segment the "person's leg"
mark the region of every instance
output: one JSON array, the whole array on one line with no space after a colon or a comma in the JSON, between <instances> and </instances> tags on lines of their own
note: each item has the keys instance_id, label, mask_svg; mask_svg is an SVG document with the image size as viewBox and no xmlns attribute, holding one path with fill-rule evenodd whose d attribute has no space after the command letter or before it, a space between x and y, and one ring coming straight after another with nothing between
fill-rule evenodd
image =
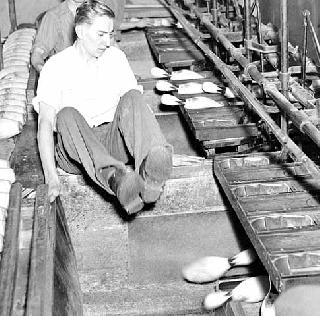
<instances>
[{"instance_id":1,"label":"person's leg","mask_svg":"<svg viewBox=\"0 0 320 316\"><path fill-rule=\"evenodd\" d=\"M145 181L145 189L142 193L143 200L147 203L154 202L159 198L165 181L169 178L172 167L172 146L168 144L164 136L154 115L148 105L144 104L141 93L136 90L129 90L121 99L118 105L113 122L110 125L107 135L105 145L114 158L127 162L129 153L134 159L135 171L140 174Z\"/></svg>"},{"instance_id":2,"label":"person's leg","mask_svg":"<svg viewBox=\"0 0 320 316\"><path fill-rule=\"evenodd\" d=\"M108 193L117 195L119 201L128 213L134 213L141 209L143 205L140 195L143 186L140 178L134 172L127 173L124 163L118 160L111 155L100 141L93 131L82 116L76 109L67 107L61 110L57 116L57 125L58 143L56 147L56 158L59 166L65 169L71 165L81 166L93 181L106 190ZM109 179L113 179L111 184Z\"/></svg>"}]
</instances>

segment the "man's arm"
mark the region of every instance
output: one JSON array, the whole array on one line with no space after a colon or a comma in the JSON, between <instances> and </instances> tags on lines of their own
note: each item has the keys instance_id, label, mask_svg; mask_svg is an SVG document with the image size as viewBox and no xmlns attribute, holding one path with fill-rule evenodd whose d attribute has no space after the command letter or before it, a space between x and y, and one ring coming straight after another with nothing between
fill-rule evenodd
<instances>
[{"instance_id":1,"label":"man's arm","mask_svg":"<svg viewBox=\"0 0 320 316\"><path fill-rule=\"evenodd\" d=\"M31 62L35 69L39 72L41 71L44 64L51 51L55 48L56 43L58 35L57 30L57 22L55 16L51 12L47 12L43 17L38 30L36 36L32 51L31 58Z\"/></svg>"},{"instance_id":2,"label":"man's arm","mask_svg":"<svg viewBox=\"0 0 320 316\"><path fill-rule=\"evenodd\" d=\"M52 107L40 101L38 124L38 146L43 169L45 178L45 183L48 184L48 194L50 202L53 202L60 193L60 183L56 167L55 159L54 154L54 145L53 130L56 114L55 109Z\"/></svg>"}]
</instances>

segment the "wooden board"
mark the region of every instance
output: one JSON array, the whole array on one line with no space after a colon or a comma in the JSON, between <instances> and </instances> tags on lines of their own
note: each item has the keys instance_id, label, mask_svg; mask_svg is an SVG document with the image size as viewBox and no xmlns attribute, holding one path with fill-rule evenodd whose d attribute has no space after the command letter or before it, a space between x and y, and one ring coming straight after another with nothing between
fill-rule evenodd
<instances>
[{"instance_id":1,"label":"wooden board","mask_svg":"<svg viewBox=\"0 0 320 316\"><path fill-rule=\"evenodd\" d=\"M62 205L59 199L54 203L50 204L48 198L46 185L40 185L37 189L37 193L34 218L32 245L28 291L26 315L70 315L83 315L81 292L76 265L75 254L71 242Z\"/></svg>"},{"instance_id":2,"label":"wooden board","mask_svg":"<svg viewBox=\"0 0 320 316\"><path fill-rule=\"evenodd\" d=\"M182 30L176 28L168 27L150 27L152 28L147 28L146 33L147 39L151 49L159 64L164 64L168 68L183 66L190 66L200 61L203 61L205 58L203 54L197 47L187 36Z\"/></svg>"},{"instance_id":3,"label":"wooden board","mask_svg":"<svg viewBox=\"0 0 320 316\"><path fill-rule=\"evenodd\" d=\"M16 176L16 181L20 182L24 188L31 188L35 189L38 185L44 183L44 177L39 153L37 143L37 121L31 120L26 123L21 133L17 137L15 148L11 159L13 168Z\"/></svg>"},{"instance_id":4,"label":"wooden board","mask_svg":"<svg viewBox=\"0 0 320 316\"><path fill-rule=\"evenodd\" d=\"M20 223L21 201L22 186L16 183L12 185L10 193L10 199L8 211L8 215L6 221L5 236L0 268L0 316L6 316L11 315L12 301L15 293L17 264L19 256L19 237Z\"/></svg>"},{"instance_id":5,"label":"wooden board","mask_svg":"<svg viewBox=\"0 0 320 316\"><path fill-rule=\"evenodd\" d=\"M320 188L319 180L314 178L303 163L285 162L278 161L276 153L270 154L264 154L225 156L216 157L214 164L215 173L222 187L270 276L273 283L279 292L291 286L299 284L316 283L320 281Z\"/></svg>"},{"instance_id":6,"label":"wooden board","mask_svg":"<svg viewBox=\"0 0 320 316\"><path fill-rule=\"evenodd\" d=\"M215 140L215 141L219 140L223 141L227 139L233 139L235 140L245 138L256 137L258 134L258 130L255 123L242 124L241 121L245 115L243 110L239 107L235 106L228 106L214 108L210 108L198 110L192 110L186 109L183 105L180 106L180 110L197 140L202 141Z\"/></svg>"},{"instance_id":7,"label":"wooden board","mask_svg":"<svg viewBox=\"0 0 320 316\"><path fill-rule=\"evenodd\" d=\"M204 92L195 94L180 94L176 91L172 92L174 96L183 101L195 97L205 97L214 100L224 106L214 108L188 109L182 104L178 107L183 117L195 138L207 153L209 158L211 156L210 152L216 148L226 148L226 152L231 148L235 148L239 151L241 147L248 149L254 146L254 140L260 135L256 123L251 121L253 120L244 109L244 105L236 99L227 99L223 94L223 90L218 93L208 93ZM176 86L188 82L196 82L200 83L207 82L212 82L216 84L220 87L224 88L224 83L217 78L211 77L199 79L178 81L169 81Z\"/></svg>"},{"instance_id":8,"label":"wooden board","mask_svg":"<svg viewBox=\"0 0 320 316\"><path fill-rule=\"evenodd\" d=\"M26 311L26 315L52 315L53 299L54 254L56 234L55 228L56 222L56 215L54 209L51 209L49 201L47 197L46 186L39 186L37 190L37 194L34 217L31 259L29 277L28 291Z\"/></svg>"}]
</instances>

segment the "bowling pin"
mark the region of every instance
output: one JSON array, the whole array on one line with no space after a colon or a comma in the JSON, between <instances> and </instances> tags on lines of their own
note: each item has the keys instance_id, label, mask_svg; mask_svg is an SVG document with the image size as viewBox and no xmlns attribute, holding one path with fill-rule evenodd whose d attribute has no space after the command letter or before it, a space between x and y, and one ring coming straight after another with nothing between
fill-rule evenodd
<instances>
[{"instance_id":1,"label":"bowling pin","mask_svg":"<svg viewBox=\"0 0 320 316\"><path fill-rule=\"evenodd\" d=\"M172 80L181 80L200 79L204 77L200 74L193 71L187 69L183 69L176 71L174 71L170 74L166 71L165 70L158 67L155 67L151 68L151 75L156 78L169 78Z\"/></svg>"},{"instance_id":2,"label":"bowling pin","mask_svg":"<svg viewBox=\"0 0 320 316\"><path fill-rule=\"evenodd\" d=\"M184 278L190 282L197 283L201 283L212 282L220 278L231 268L237 266L244 266L249 265L255 261L257 257L255 251L252 249L247 249L230 258L225 257L211 256L204 257L188 265L182 270L182 274Z\"/></svg>"},{"instance_id":3,"label":"bowling pin","mask_svg":"<svg viewBox=\"0 0 320 316\"><path fill-rule=\"evenodd\" d=\"M220 107L224 106L224 105L210 98L202 96L198 96L186 99L185 101L181 100L178 98L174 96L168 94L164 94L161 98L161 103L165 105L175 106L176 105L183 105L187 109L198 109L209 108Z\"/></svg>"},{"instance_id":4,"label":"bowling pin","mask_svg":"<svg viewBox=\"0 0 320 316\"><path fill-rule=\"evenodd\" d=\"M249 303L254 303L262 301L265 297L269 290L270 286L269 276L258 276L249 278L243 281L235 287L232 291L228 292L224 291L213 292L208 294L203 301L203 305L206 310L213 310L218 308L231 299L235 301L243 301Z\"/></svg>"}]
</instances>

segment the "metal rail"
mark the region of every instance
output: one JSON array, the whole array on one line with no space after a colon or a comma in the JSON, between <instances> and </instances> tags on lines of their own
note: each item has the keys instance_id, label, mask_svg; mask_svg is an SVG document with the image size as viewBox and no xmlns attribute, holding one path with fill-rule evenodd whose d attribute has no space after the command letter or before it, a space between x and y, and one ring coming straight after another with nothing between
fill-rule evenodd
<instances>
[{"instance_id":1,"label":"metal rail","mask_svg":"<svg viewBox=\"0 0 320 316\"><path fill-rule=\"evenodd\" d=\"M245 72L264 89L265 93L271 97L282 111L286 113L296 127L309 136L312 141L320 148L320 132L312 122L304 111L299 110L285 98L281 92L277 89L276 85L265 78L263 76L259 71L255 63L250 63L243 55L241 49L236 48L217 27L214 26L207 17L202 15L202 14L194 5L187 2L186 4L189 8L207 29L211 35L215 38L216 41L223 45L232 57L243 67ZM171 12L176 16L180 23L183 21L186 30L189 35L193 39L195 43L211 60L215 62L212 53L202 41L199 46L200 38L194 35L192 23L189 23L181 12L179 7L175 4L173 0L166 0L170 5ZM239 81L232 72L235 80ZM265 120L261 114L257 113Z\"/></svg>"},{"instance_id":2,"label":"metal rail","mask_svg":"<svg viewBox=\"0 0 320 316\"><path fill-rule=\"evenodd\" d=\"M280 76L282 91L283 95L288 98L289 83L288 64L288 7L287 0L281 0L281 36L281 71ZM282 112L281 119L281 127L283 132L287 133L287 124L286 115Z\"/></svg>"},{"instance_id":3,"label":"metal rail","mask_svg":"<svg viewBox=\"0 0 320 316\"><path fill-rule=\"evenodd\" d=\"M229 68L217 55L212 52L206 44L202 41L198 31L194 27L185 17L173 0L162 0L163 3L167 2L172 13L181 24L189 36L194 42L215 65L218 70L225 76L231 86L246 103L252 109L258 114L271 130L282 145L286 147L293 158L306 163L318 176L320 171L311 159L307 157L303 151L287 136L264 110L263 106L240 81ZM256 81L263 86L265 90L269 95L273 96L277 103L281 103L280 108L287 112L294 122L303 131L309 132L313 127L317 130L310 133L320 148L320 134L314 125L310 122L305 113L294 113L298 111L277 89L276 86L264 78L258 70L255 64L251 63L242 55L241 51L234 46L218 29L212 25L207 17L203 17L193 4L185 3L201 21L202 24L206 26L217 42L221 43L232 56L244 67L246 72Z\"/></svg>"}]
</instances>

